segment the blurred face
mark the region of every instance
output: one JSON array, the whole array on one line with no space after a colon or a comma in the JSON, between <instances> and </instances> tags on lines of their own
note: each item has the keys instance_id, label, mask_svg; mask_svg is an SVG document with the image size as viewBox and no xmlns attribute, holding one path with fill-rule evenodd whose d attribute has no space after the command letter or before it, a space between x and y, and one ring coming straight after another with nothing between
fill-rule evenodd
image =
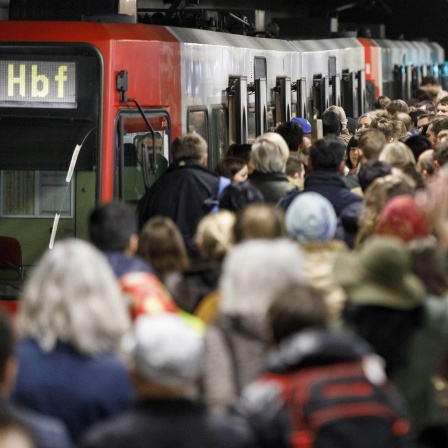
<instances>
[{"instance_id":1,"label":"blurred face","mask_svg":"<svg viewBox=\"0 0 448 448\"><path fill-rule=\"evenodd\" d=\"M361 130L369 128L372 121L373 120L369 117L362 117L359 121L358 125L358 129L362 129Z\"/></svg>"},{"instance_id":2,"label":"blurred face","mask_svg":"<svg viewBox=\"0 0 448 448\"><path fill-rule=\"evenodd\" d=\"M419 133L421 133L424 125L428 123L429 121L427 117L423 117L425 118L418 119L417 124L417 128Z\"/></svg>"},{"instance_id":3,"label":"blurred face","mask_svg":"<svg viewBox=\"0 0 448 448\"><path fill-rule=\"evenodd\" d=\"M248 166L246 165L244 165L242 169L236 173L233 177L233 181L235 182L239 182L240 183L246 181L248 177Z\"/></svg>"},{"instance_id":4,"label":"blurred face","mask_svg":"<svg viewBox=\"0 0 448 448\"><path fill-rule=\"evenodd\" d=\"M448 117L448 105L437 104L437 115L439 116L443 115L447 115Z\"/></svg>"}]
</instances>

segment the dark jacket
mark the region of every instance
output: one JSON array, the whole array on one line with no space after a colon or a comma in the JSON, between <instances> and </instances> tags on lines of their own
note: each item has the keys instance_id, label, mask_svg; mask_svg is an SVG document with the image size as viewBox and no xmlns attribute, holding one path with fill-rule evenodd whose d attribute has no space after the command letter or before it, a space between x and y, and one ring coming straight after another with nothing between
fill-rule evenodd
<instances>
[{"instance_id":1,"label":"dark jacket","mask_svg":"<svg viewBox=\"0 0 448 448\"><path fill-rule=\"evenodd\" d=\"M168 447L185 448L247 448L253 445L251 432L244 420L236 417L228 416L219 417L210 415L200 404L184 399L166 399L139 401L133 408L117 417L96 426L89 430L80 446L82 448L147 448L164 448Z\"/></svg>"},{"instance_id":2,"label":"dark jacket","mask_svg":"<svg viewBox=\"0 0 448 448\"><path fill-rule=\"evenodd\" d=\"M288 181L285 173L280 172L278 173L265 173L255 170L249 177L248 179L251 185L257 188L263 195L265 202L275 204L295 187Z\"/></svg>"},{"instance_id":3,"label":"dark jacket","mask_svg":"<svg viewBox=\"0 0 448 448\"><path fill-rule=\"evenodd\" d=\"M369 345L360 338L346 335L339 335L316 329L307 329L284 340L277 349L273 350L268 356L266 369L267 373L286 374L308 367L355 361L360 360L365 356L372 353ZM292 428L288 411L282 393L282 389L278 383L262 377L244 389L240 400L237 406L241 414L246 417L256 436L261 448L291 448L291 442ZM397 400L397 410L401 411L398 396L393 395Z\"/></svg>"},{"instance_id":4,"label":"dark jacket","mask_svg":"<svg viewBox=\"0 0 448 448\"><path fill-rule=\"evenodd\" d=\"M196 161L192 159L182 159L172 163L167 170L153 185L143 198L139 201L138 208L140 227L150 218L157 215L166 216L172 219L178 226L184 238L189 255L195 257L197 256L197 250L194 243L194 237L198 223L203 216L211 210L213 202L217 200L219 185L219 177L202 166Z\"/></svg>"},{"instance_id":5,"label":"dark jacket","mask_svg":"<svg viewBox=\"0 0 448 448\"><path fill-rule=\"evenodd\" d=\"M292 190L279 204L285 211L287 209L296 196L304 192L312 191L320 194L329 200L332 204L336 212L337 216L339 216L343 209L354 202L362 202L363 199L359 196L352 193L347 186L343 177L338 172L322 171L312 171L306 176L304 184L304 190L300 191L297 189Z\"/></svg>"},{"instance_id":6,"label":"dark jacket","mask_svg":"<svg viewBox=\"0 0 448 448\"><path fill-rule=\"evenodd\" d=\"M56 347L50 352L44 352L34 340L27 338L18 343L17 356L19 363L19 370L15 389L12 395L13 400L17 403L41 413L58 418L64 422L73 440L77 442L82 433L91 425L114 414L121 412L130 406L135 397L133 388L127 370L117 356L106 353L90 357L80 354L67 344L57 343Z\"/></svg>"}]
</instances>

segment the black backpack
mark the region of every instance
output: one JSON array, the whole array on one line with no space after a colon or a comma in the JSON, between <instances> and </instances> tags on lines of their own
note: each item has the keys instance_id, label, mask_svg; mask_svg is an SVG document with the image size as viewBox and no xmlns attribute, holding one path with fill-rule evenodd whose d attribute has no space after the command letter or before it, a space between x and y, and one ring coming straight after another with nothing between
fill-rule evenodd
<instances>
[{"instance_id":1,"label":"black backpack","mask_svg":"<svg viewBox=\"0 0 448 448\"><path fill-rule=\"evenodd\" d=\"M395 448L408 447L409 422L404 418L397 394L390 384L379 386L372 383L367 379L360 362L349 362L323 366L306 368L287 374L265 374L264 378L278 383L281 387L283 399L288 407L293 431L291 439L291 448Z\"/></svg>"}]
</instances>

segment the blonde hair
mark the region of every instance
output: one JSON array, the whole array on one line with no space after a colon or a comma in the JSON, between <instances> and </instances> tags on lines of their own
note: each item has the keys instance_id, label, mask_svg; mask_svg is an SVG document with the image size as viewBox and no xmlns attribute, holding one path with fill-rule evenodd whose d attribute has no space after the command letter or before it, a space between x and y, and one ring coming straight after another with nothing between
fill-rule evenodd
<instances>
[{"instance_id":1,"label":"blonde hair","mask_svg":"<svg viewBox=\"0 0 448 448\"><path fill-rule=\"evenodd\" d=\"M388 163L393 166L402 167L410 163L414 165L416 164L415 158L411 150L405 143L399 141L395 141L385 145L380 154L378 160Z\"/></svg>"},{"instance_id":2,"label":"blonde hair","mask_svg":"<svg viewBox=\"0 0 448 448\"><path fill-rule=\"evenodd\" d=\"M227 252L233 245L233 228L236 218L233 212L226 210L219 210L221 211L204 216L198 224L195 240L202 258L206 260L219 260L223 258Z\"/></svg>"},{"instance_id":3,"label":"blonde hair","mask_svg":"<svg viewBox=\"0 0 448 448\"><path fill-rule=\"evenodd\" d=\"M107 351L118 352L121 339L130 326L130 319L128 310L114 274L107 260L92 244L79 240L69 239L62 242L56 243L53 249L46 252L33 271L25 288L18 317L18 328L20 336L35 339L43 351L49 352L54 349L58 341L69 344L80 353L91 356Z\"/></svg>"},{"instance_id":4,"label":"blonde hair","mask_svg":"<svg viewBox=\"0 0 448 448\"><path fill-rule=\"evenodd\" d=\"M238 212L234 228L234 237L235 243L251 239L272 239L282 237L286 237L288 235L285 224L285 215L283 209L277 207L272 204L260 203L255 203L247 206Z\"/></svg>"}]
</instances>

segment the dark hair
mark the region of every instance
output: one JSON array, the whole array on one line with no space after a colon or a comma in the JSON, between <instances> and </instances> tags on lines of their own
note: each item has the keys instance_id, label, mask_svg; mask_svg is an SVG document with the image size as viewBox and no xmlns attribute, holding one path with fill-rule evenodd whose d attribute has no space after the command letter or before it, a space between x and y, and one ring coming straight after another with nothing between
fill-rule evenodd
<instances>
[{"instance_id":1,"label":"dark hair","mask_svg":"<svg viewBox=\"0 0 448 448\"><path fill-rule=\"evenodd\" d=\"M237 211L252 203L261 203L265 201L262 193L248 181L240 183L238 182L232 182L223 192L220 198L219 203L220 209L224 209L232 211Z\"/></svg>"},{"instance_id":2,"label":"dark hair","mask_svg":"<svg viewBox=\"0 0 448 448\"><path fill-rule=\"evenodd\" d=\"M281 124L276 127L275 132L281 135L284 139L288 145L289 151L294 152L298 152L299 146L303 140L303 128L299 124L295 123L289 121Z\"/></svg>"},{"instance_id":3,"label":"dark hair","mask_svg":"<svg viewBox=\"0 0 448 448\"><path fill-rule=\"evenodd\" d=\"M409 115L411 118L415 127L417 127L418 119L423 115L427 115L426 111L425 111L421 109L416 109L409 112Z\"/></svg>"},{"instance_id":4,"label":"dark hair","mask_svg":"<svg viewBox=\"0 0 448 448\"><path fill-rule=\"evenodd\" d=\"M420 154L424 152L425 150L433 148L432 147L430 141L424 135L418 134L419 135L414 135L406 139L405 144L410 148L414 155L416 161L417 161Z\"/></svg>"},{"instance_id":5,"label":"dark hair","mask_svg":"<svg viewBox=\"0 0 448 448\"><path fill-rule=\"evenodd\" d=\"M267 312L267 324L271 331L275 342L279 343L285 338L308 327L325 327L327 322L328 317L326 304L321 293L310 286L303 286L294 284L279 292L273 301Z\"/></svg>"},{"instance_id":6,"label":"dark hair","mask_svg":"<svg viewBox=\"0 0 448 448\"><path fill-rule=\"evenodd\" d=\"M448 141L443 141L439 143L438 143L433 153L433 160L438 162L439 166L441 167L445 165L448 161Z\"/></svg>"},{"instance_id":7,"label":"dark hair","mask_svg":"<svg viewBox=\"0 0 448 448\"><path fill-rule=\"evenodd\" d=\"M316 141L310 148L310 159L312 163L312 170L332 171L336 172L345 154L345 146L341 139L334 138L325 138Z\"/></svg>"},{"instance_id":8,"label":"dark hair","mask_svg":"<svg viewBox=\"0 0 448 448\"><path fill-rule=\"evenodd\" d=\"M343 319L353 326L357 334L368 342L373 348L375 352L385 360L386 364L386 371L389 376L397 367L402 367L406 361L405 357L407 353L406 349L413 334L423 323L424 319L424 309L422 306L409 310L399 310L380 306L362 305L356 305L348 301L343 311Z\"/></svg>"},{"instance_id":9,"label":"dark hair","mask_svg":"<svg viewBox=\"0 0 448 448\"><path fill-rule=\"evenodd\" d=\"M224 155L225 158L232 157L236 157L242 159L247 163L249 162L251 155L251 145L249 144L236 144L236 143L229 146Z\"/></svg>"},{"instance_id":10,"label":"dark hair","mask_svg":"<svg viewBox=\"0 0 448 448\"><path fill-rule=\"evenodd\" d=\"M126 204L121 202L111 202L99 207L91 213L89 220L89 234L91 242L100 250L106 252L120 252L125 250L132 235L138 233L137 218L132 208Z\"/></svg>"},{"instance_id":11,"label":"dark hair","mask_svg":"<svg viewBox=\"0 0 448 448\"><path fill-rule=\"evenodd\" d=\"M242 158L234 157L225 157L218 162L215 168L215 173L220 176L227 177L225 178L233 179L233 176L243 169L246 163Z\"/></svg>"},{"instance_id":12,"label":"dark hair","mask_svg":"<svg viewBox=\"0 0 448 448\"><path fill-rule=\"evenodd\" d=\"M346 151L346 157L345 161L346 165L350 170L354 168L353 164L350 158L350 152L351 148L356 147L358 147L358 142L359 138L358 136L355 136L351 137L347 144Z\"/></svg>"},{"instance_id":13,"label":"dark hair","mask_svg":"<svg viewBox=\"0 0 448 448\"><path fill-rule=\"evenodd\" d=\"M359 183L361 188L364 193L369 186L370 186L375 179L385 176L392 173L392 166L386 162L374 160L370 160L362 166L358 174Z\"/></svg>"}]
</instances>

